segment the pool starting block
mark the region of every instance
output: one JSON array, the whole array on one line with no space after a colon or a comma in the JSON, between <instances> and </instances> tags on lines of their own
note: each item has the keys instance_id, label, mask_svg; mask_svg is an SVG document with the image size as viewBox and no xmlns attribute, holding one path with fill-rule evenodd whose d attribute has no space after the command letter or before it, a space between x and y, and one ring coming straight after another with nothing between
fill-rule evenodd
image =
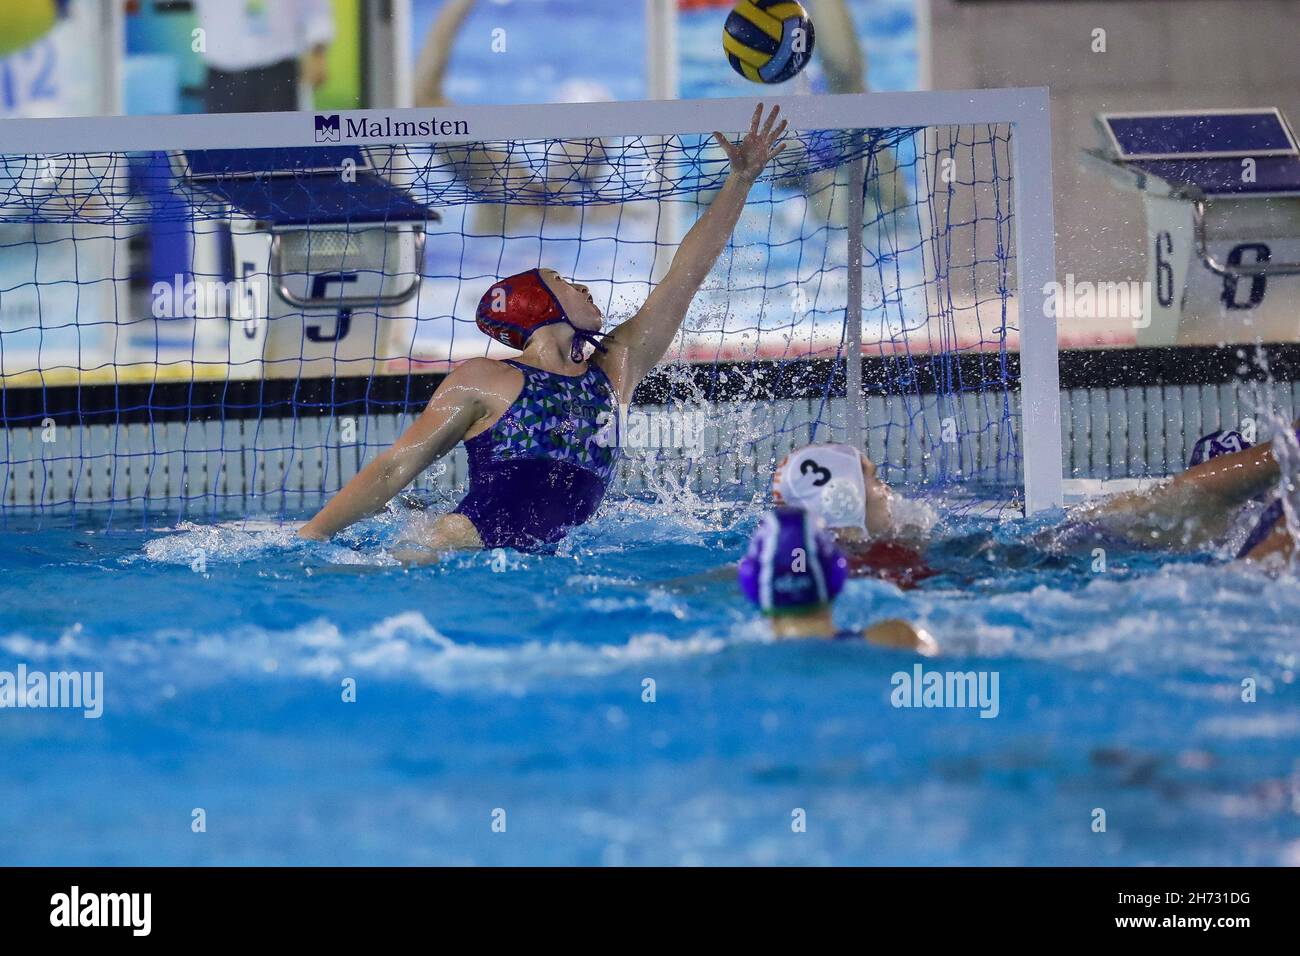
<instances>
[{"instance_id":1,"label":"pool starting block","mask_svg":"<svg viewBox=\"0 0 1300 956\"><path fill-rule=\"evenodd\" d=\"M187 153L178 158L182 180L229 212L228 229L195 250L196 270L237 291L226 298L227 312L203 316L225 320L220 344L232 378L286 378L377 374L386 361L408 357L417 319L412 303L420 289L426 223L439 221L440 216L373 169L363 149L341 146L308 149L214 150Z\"/></svg>"},{"instance_id":2,"label":"pool starting block","mask_svg":"<svg viewBox=\"0 0 1300 956\"><path fill-rule=\"evenodd\" d=\"M1136 329L1138 345L1204 345L1300 341L1300 149L1288 122L1277 108L1098 114L1097 121L1104 147L1086 152L1105 167L1122 186L1142 194L1148 225L1148 264L1144 314Z\"/></svg>"}]
</instances>

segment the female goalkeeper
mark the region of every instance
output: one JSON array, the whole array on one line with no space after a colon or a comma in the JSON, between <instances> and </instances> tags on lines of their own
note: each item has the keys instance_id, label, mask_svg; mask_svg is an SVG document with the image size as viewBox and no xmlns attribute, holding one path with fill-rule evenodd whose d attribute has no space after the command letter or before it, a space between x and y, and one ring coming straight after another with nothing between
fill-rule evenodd
<instances>
[{"instance_id":1,"label":"female goalkeeper","mask_svg":"<svg viewBox=\"0 0 1300 956\"><path fill-rule=\"evenodd\" d=\"M472 359L460 365L440 384L423 413L390 448L372 461L298 531L303 538L322 539L379 510L433 462L464 440L469 458L469 491L456 509L414 528L413 539L394 552L403 561L428 561L445 550L508 547L534 551L554 544L596 512L614 472L619 440L602 425L616 420L616 406L628 403L638 383L662 357L678 331L693 298L733 232L751 187L766 164L784 148L778 106L765 116L760 103L742 142L733 145L720 132L713 135L729 158L730 170L724 186L682 241L667 272L637 314L597 342L603 318L587 288L542 267L495 282L479 303L476 322L485 333L522 352L515 360ZM597 351L586 357L588 343Z\"/></svg>"}]
</instances>

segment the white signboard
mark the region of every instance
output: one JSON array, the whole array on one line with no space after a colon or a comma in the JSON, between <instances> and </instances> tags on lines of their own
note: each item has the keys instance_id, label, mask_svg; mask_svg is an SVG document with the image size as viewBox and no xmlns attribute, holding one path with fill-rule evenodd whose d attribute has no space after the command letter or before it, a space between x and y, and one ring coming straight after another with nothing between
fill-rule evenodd
<instances>
[{"instance_id":1,"label":"white signboard","mask_svg":"<svg viewBox=\"0 0 1300 956\"><path fill-rule=\"evenodd\" d=\"M1300 296L1300 275L1223 276L1207 268L1196 251L1191 202L1147 194L1148 242L1147 310L1143 322L1137 324L1138 345L1210 345L1300 341L1300 315L1295 308ZM1207 252L1220 265L1243 266L1300 262L1300 197L1269 199L1217 199L1210 205Z\"/></svg>"}]
</instances>

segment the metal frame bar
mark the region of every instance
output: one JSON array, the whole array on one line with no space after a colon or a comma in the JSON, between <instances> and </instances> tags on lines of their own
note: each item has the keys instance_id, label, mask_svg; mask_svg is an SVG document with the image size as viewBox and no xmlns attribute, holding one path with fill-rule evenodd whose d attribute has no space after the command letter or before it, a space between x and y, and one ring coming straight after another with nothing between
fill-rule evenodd
<instances>
[{"instance_id":1,"label":"metal frame bar","mask_svg":"<svg viewBox=\"0 0 1300 956\"><path fill-rule=\"evenodd\" d=\"M1300 262L1273 262L1236 265L1220 262L1214 258L1208 247L1207 228L1207 201L1203 198L1193 200L1193 224L1195 247L1198 256L1205 267L1218 275L1238 278L1259 276L1300 275Z\"/></svg>"},{"instance_id":2,"label":"metal frame bar","mask_svg":"<svg viewBox=\"0 0 1300 956\"><path fill-rule=\"evenodd\" d=\"M1063 478L1058 346L1055 315L1047 307L1046 297L1056 273L1052 172L1050 100L1046 89L1024 91L1028 99L1024 113L1013 119L1013 181L1016 254L1019 269L1017 289L1020 327L1021 407L1026 515L1063 506Z\"/></svg>"}]
</instances>

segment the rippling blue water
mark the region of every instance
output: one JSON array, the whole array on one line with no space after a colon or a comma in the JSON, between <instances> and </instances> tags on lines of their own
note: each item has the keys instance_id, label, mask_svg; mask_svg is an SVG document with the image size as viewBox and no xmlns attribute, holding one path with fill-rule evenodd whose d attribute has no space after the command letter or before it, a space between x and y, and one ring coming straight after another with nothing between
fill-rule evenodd
<instances>
[{"instance_id":1,"label":"rippling blue water","mask_svg":"<svg viewBox=\"0 0 1300 956\"><path fill-rule=\"evenodd\" d=\"M383 558L393 520L376 518L343 544L301 544L286 531L194 526L132 532L46 517L37 532L11 517L0 553L0 668L104 670L107 705L99 721L68 711L0 710L0 864L488 863L1268 864L1300 862L1299 591L1292 581L1194 556L1161 565L1154 556L1112 554L1106 573L1093 573L1090 557L1050 557L1018 544L1027 525L964 519L950 527L931 557L948 572L909 594L877 581L851 581L836 610L844 627L901 614L930 627L950 653L926 667L997 672L1001 713L987 720L970 710L892 708L890 675L913 667L911 657L861 646L772 642L726 581L686 590L651 583L711 569L740 551L752 516L692 521L675 508L619 502L552 556L510 556L501 571L486 554L408 573ZM1240 701L1244 678L1258 681L1258 702ZM191 833L192 809L206 810L207 833ZM341 702L343 678L357 680L357 702ZM1094 807L1106 810L1107 832L1091 832ZM807 812L807 832L791 832L794 809ZM506 833L491 830L495 809L506 810ZM642 702L644 679L655 680L656 701Z\"/></svg>"}]
</instances>

